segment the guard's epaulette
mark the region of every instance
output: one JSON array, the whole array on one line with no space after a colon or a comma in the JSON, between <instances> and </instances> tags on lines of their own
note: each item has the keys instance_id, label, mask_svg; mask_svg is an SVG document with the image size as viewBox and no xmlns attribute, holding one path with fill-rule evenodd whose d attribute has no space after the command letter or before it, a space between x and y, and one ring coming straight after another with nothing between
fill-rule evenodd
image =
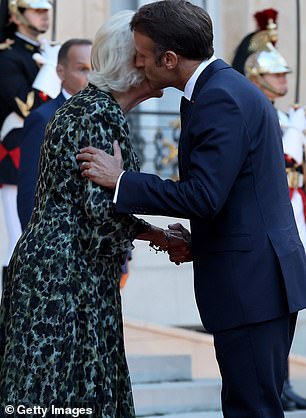
<instances>
[{"instance_id":1,"label":"guard's epaulette","mask_svg":"<svg viewBox=\"0 0 306 418\"><path fill-rule=\"evenodd\" d=\"M34 52L35 48L32 44L28 43L24 43L26 44L24 45L26 49L32 52Z\"/></svg>"},{"instance_id":2,"label":"guard's epaulette","mask_svg":"<svg viewBox=\"0 0 306 418\"><path fill-rule=\"evenodd\" d=\"M3 43L0 43L0 50L5 50L10 48L13 43L14 45L14 40L10 39L6 39Z\"/></svg>"},{"instance_id":3,"label":"guard's epaulette","mask_svg":"<svg viewBox=\"0 0 306 418\"><path fill-rule=\"evenodd\" d=\"M34 91L30 91L27 95L26 101L24 103L19 97L15 97L15 100L20 111L24 118L25 118L29 115L32 108L34 104L35 96L35 95Z\"/></svg>"}]
</instances>

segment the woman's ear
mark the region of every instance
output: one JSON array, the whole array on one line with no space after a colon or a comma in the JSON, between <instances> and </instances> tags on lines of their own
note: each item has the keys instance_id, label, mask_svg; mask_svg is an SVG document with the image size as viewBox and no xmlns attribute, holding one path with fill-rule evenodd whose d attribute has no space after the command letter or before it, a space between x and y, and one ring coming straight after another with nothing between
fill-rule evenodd
<instances>
[{"instance_id":1,"label":"woman's ear","mask_svg":"<svg viewBox=\"0 0 306 418\"><path fill-rule=\"evenodd\" d=\"M178 63L178 57L176 53L172 51L167 51L163 54L162 58L162 62L165 67L170 70L175 69Z\"/></svg>"}]
</instances>

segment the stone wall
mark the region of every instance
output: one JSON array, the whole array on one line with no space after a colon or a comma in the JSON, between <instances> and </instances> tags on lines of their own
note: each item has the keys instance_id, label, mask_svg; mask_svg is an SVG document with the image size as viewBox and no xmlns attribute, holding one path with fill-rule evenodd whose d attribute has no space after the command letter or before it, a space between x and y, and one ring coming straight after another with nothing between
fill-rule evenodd
<instances>
[{"instance_id":1,"label":"stone wall","mask_svg":"<svg viewBox=\"0 0 306 418\"><path fill-rule=\"evenodd\" d=\"M111 13L111 6L109 0L56 0L56 40L62 42L73 37L83 37L92 39L100 26ZM48 34L51 38L51 29Z\"/></svg>"}]
</instances>

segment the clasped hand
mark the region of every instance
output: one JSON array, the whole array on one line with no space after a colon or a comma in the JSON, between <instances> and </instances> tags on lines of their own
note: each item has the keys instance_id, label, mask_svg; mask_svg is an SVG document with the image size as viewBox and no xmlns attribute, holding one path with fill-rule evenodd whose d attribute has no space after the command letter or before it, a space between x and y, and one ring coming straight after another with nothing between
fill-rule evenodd
<instances>
[{"instance_id":1,"label":"clasped hand","mask_svg":"<svg viewBox=\"0 0 306 418\"><path fill-rule=\"evenodd\" d=\"M192 261L191 244L191 236L188 230L181 225L182 224L176 223L168 226L169 230L164 230L161 228L152 225L150 230L137 236L137 239L148 241L150 242L150 246L157 251L163 251L168 253L170 261L178 264L190 261Z\"/></svg>"},{"instance_id":2,"label":"clasped hand","mask_svg":"<svg viewBox=\"0 0 306 418\"><path fill-rule=\"evenodd\" d=\"M122 172L123 162L119 144L114 140L114 155L112 156L101 150L91 147L83 148L77 156L77 160L82 162L81 166L82 176L90 179L96 183L107 188L114 189L119 176ZM151 246L157 250L168 251L170 261L177 264L192 261L191 244L191 236L188 230L179 223L167 226L170 228L161 234L162 230L159 228L153 228L149 234L143 234L137 237L139 239L150 240Z\"/></svg>"},{"instance_id":3,"label":"clasped hand","mask_svg":"<svg viewBox=\"0 0 306 418\"><path fill-rule=\"evenodd\" d=\"M182 224L176 223L168 226L168 230L155 229L156 235L154 232L150 234L150 246L157 251L163 251L168 252L169 258L170 261L175 263L178 265L185 262L192 261L191 244L191 236L188 230L181 225ZM162 236L160 233L162 230Z\"/></svg>"},{"instance_id":4,"label":"clasped hand","mask_svg":"<svg viewBox=\"0 0 306 418\"><path fill-rule=\"evenodd\" d=\"M172 224L168 226L169 230L167 231L170 236L167 250L169 255L169 260L174 263L178 265L181 263L188 262L192 261L191 238L190 232L179 223L175 223L177 224Z\"/></svg>"}]
</instances>

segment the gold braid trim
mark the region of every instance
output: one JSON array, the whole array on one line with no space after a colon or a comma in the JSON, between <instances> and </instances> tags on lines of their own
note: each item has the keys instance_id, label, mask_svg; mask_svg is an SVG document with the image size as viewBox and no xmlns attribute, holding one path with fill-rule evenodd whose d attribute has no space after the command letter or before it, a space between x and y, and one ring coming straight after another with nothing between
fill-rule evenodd
<instances>
[{"instance_id":1,"label":"gold braid trim","mask_svg":"<svg viewBox=\"0 0 306 418\"><path fill-rule=\"evenodd\" d=\"M20 111L23 116L23 117L27 117L30 113L32 107L33 107L35 98L34 91L32 91L28 93L27 97L26 102L23 102L20 98L16 97L15 96L15 100Z\"/></svg>"}]
</instances>

